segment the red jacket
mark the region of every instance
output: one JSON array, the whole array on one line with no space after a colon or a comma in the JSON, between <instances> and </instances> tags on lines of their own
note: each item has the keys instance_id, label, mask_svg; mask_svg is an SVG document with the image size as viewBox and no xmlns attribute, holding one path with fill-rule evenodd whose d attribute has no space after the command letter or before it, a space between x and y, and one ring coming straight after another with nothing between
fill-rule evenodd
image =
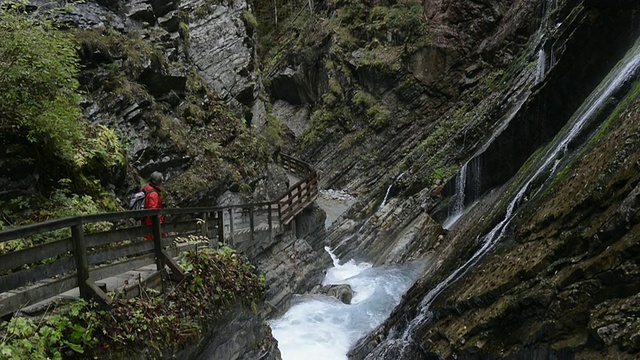
<instances>
[{"instance_id":1,"label":"red jacket","mask_svg":"<svg viewBox=\"0 0 640 360\"><path fill-rule=\"evenodd\" d=\"M147 193L145 199L145 209L160 209L163 207L161 193L160 189L150 184L141 189ZM148 217L142 220L142 225L152 225L152 217ZM164 222L164 215L160 215L160 223L163 224Z\"/></svg>"}]
</instances>

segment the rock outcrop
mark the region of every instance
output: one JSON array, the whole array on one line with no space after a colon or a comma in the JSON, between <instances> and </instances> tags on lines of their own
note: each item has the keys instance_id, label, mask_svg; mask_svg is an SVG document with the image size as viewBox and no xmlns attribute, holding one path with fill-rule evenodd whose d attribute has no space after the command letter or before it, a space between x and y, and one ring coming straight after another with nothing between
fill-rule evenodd
<instances>
[{"instance_id":1,"label":"rock outcrop","mask_svg":"<svg viewBox=\"0 0 640 360\"><path fill-rule=\"evenodd\" d=\"M357 203L332 226L327 238L339 257L364 259L380 264L426 257L436 259L406 295L388 320L354 347L350 359L509 358L633 358L638 355L634 305L637 295L637 232L638 108L637 73L630 77L596 111L593 122L582 135L567 143L567 151L557 153L558 173L549 180L537 179L515 205L516 216L508 221L499 242L482 256L475 258L486 234L504 219L510 199L518 190L527 171L534 168L543 151L604 77L638 39L640 6L626 1L615 5L601 1L473 1L462 2L424 1L422 8L428 35L423 42L414 43L409 35L400 43L382 21L371 27L361 26L361 19L375 20L384 9L344 4L318 9L343 21L331 34L320 34L315 45L325 49L303 64L324 63L314 84L296 57L280 65L278 79L287 80L289 92L271 91L273 97L294 107L302 103L312 108L311 123L297 122L292 128L302 127L300 154L320 170L324 187L340 188L357 195ZM459 171L471 158L476 169L462 183L475 193L464 199L464 206L476 205L446 230L442 224L454 213ZM306 93L305 89L319 91L316 100L288 95ZM454 273L456 279L442 289L437 285ZM385 107L393 116L385 122L379 115Z\"/></svg>"},{"instance_id":2,"label":"rock outcrop","mask_svg":"<svg viewBox=\"0 0 640 360\"><path fill-rule=\"evenodd\" d=\"M225 1L216 6L207 1L199 0L188 0L181 3L182 10L189 15L189 32L188 37L190 58L197 67L205 80L224 100L234 108L236 115L259 127L264 125L265 117L264 104L257 100L261 86L257 75L256 42L256 35L255 30L246 18L251 12L250 2L243 0Z\"/></svg>"}]
</instances>

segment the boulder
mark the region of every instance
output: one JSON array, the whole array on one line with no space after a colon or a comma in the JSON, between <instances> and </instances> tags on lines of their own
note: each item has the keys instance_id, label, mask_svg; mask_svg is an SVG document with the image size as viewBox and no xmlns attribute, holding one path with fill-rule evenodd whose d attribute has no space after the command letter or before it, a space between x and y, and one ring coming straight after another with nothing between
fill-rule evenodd
<instances>
[{"instance_id":1,"label":"boulder","mask_svg":"<svg viewBox=\"0 0 640 360\"><path fill-rule=\"evenodd\" d=\"M156 17L150 4L145 1L132 1L128 10L127 15L130 19L134 20L148 23L150 25L154 25L156 21Z\"/></svg>"},{"instance_id":2,"label":"boulder","mask_svg":"<svg viewBox=\"0 0 640 360\"><path fill-rule=\"evenodd\" d=\"M319 285L313 288L310 293L313 294L322 294L333 297L345 304L350 304L354 294L352 289L350 285L346 284L333 284L329 285L321 286Z\"/></svg>"}]
</instances>

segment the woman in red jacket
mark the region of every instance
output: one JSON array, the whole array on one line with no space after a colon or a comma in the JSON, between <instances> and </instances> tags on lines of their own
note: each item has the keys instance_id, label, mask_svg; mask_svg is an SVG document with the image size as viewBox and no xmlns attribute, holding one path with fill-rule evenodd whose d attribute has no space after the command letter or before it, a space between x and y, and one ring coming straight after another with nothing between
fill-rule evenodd
<instances>
[{"instance_id":1,"label":"woman in red jacket","mask_svg":"<svg viewBox=\"0 0 640 360\"><path fill-rule=\"evenodd\" d=\"M163 181L163 176L161 172L156 171L151 174L149 180L149 184L143 187L142 191L144 191L146 195L145 198L145 209L161 209L163 206L161 193L161 189L160 187ZM147 217L142 220L142 225L148 226L152 224L152 217ZM164 215L160 215L160 223L164 225ZM153 240L153 235L146 235L145 239L149 240Z\"/></svg>"}]
</instances>

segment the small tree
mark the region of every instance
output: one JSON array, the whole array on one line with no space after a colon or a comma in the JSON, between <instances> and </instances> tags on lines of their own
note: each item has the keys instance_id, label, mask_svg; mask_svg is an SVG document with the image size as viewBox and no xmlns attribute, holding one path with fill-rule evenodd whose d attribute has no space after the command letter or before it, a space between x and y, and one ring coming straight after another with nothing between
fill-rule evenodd
<instances>
[{"instance_id":1,"label":"small tree","mask_svg":"<svg viewBox=\"0 0 640 360\"><path fill-rule=\"evenodd\" d=\"M77 80L78 66L75 43L70 35L55 29L52 22L36 14L27 14L25 3L16 1L3 3L0 12L0 89L0 131L6 136L10 134L16 140L25 140L32 144L35 151L59 157L64 161L72 161L77 148L84 140L83 129L79 122L81 115Z\"/></svg>"}]
</instances>

